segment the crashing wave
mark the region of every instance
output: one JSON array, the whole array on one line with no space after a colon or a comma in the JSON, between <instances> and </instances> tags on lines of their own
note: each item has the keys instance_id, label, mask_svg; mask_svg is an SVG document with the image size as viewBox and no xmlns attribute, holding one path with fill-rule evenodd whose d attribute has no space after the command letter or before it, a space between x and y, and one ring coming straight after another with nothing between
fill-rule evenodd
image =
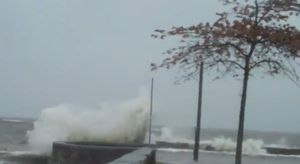
<instances>
[{"instance_id":1,"label":"crashing wave","mask_svg":"<svg viewBox=\"0 0 300 164\"><path fill-rule=\"evenodd\" d=\"M278 155L300 155L300 148L293 148L285 146L281 144L276 146L272 145L267 145L260 139L254 139L248 138L243 143L243 153L246 155L271 155L269 154ZM156 145L166 151L187 151L193 148L194 141L190 139L176 137L172 134L172 130L168 128L164 127L161 129L161 133L159 137L154 137ZM236 143L230 138L221 137L217 137L210 140L200 140L200 149L206 151L220 152L224 152L230 154L234 154L236 147Z\"/></svg>"},{"instance_id":2,"label":"crashing wave","mask_svg":"<svg viewBox=\"0 0 300 164\"><path fill-rule=\"evenodd\" d=\"M98 110L77 110L72 106L62 105L52 108L45 109L41 114L37 121L34 124L34 129L28 132L29 143L33 150L43 153L50 153L53 141L87 141L107 143L142 143L146 134L148 119L148 112L149 103L144 97L140 96L136 98L115 106L113 107L103 107Z\"/></svg>"}]
</instances>

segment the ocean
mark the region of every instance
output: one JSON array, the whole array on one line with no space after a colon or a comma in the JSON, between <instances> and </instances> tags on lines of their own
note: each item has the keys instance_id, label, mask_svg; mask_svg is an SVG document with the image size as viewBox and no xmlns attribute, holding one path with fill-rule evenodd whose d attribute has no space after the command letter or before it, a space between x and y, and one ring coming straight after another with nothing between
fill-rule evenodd
<instances>
[{"instance_id":1,"label":"ocean","mask_svg":"<svg viewBox=\"0 0 300 164\"><path fill-rule=\"evenodd\" d=\"M192 149L180 149L183 147L189 147L183 143L188 143L193 146L193 128L185 127L176 127L171 128L163 127L156 127L156 129L162 129L155 132L160 133L153 136L161 136L158 140L166 142L178 143L173 145L173 148L161 148L157 153L158 162L162 164L193 164L197 163L206 164L233 164L235 156L234 156L236 135L236 131L227 129L201 129L201 139L200 144L204 145L208 144L213 146L218 150L211 151L200 149L199 156L199 161L197 162L193 161L193 153ZM243 145L243 164L300 164L300 155L269 154L264 147L277 148L283 148L287 150L291 150L300 148L300 134L294 133L271 132L253 131L245 130L245 141Z\"/></svg>"},{"instance_id":2,"label":"ocean","mask_svg":"<svg viewBox=\"0 0 300 164\"><path fill-rule=\"evenodd\" d=\"M234 163L235 134L236 134L235 130L213 129L203 129L201 132L201 141L202 149L199 153L199 162L194 162L192 159L192 150L190 149L193 142L193 128L187 127L172 127L154 126L152 132L152 144L158 143L157 159L158 163L165 164L191 164L196 163L209 164L230 164ZM0 164L46 164L47 154L37 152L32 150L31 146L28 142L28 131L32 131L34 128L34 119L12 118L0 118ZM258 131L246 131L245 136L243 164L300 164L300 155L269 154L264 147L278 147L290 149L300 148L300 134L294 133L264 132ZM208 145L213 146L214 149L204 149Z\"/></svg>"}]
</instances>

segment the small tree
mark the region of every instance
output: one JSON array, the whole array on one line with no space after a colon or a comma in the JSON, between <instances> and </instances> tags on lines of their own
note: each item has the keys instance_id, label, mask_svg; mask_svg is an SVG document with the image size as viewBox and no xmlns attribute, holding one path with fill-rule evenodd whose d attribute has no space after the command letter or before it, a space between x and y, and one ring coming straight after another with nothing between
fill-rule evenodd
<instances>
[{"instance_id":1,"label":"small tree","mask_svg":"<svg viewBox=\"0 0 300 164\"><path fill-rule=\"evenodd\" d=\"M249 76L253 74L255 69L264 73L274 76L280 74L285 75L297 84L298 77L297 73L294 69L300 56L300 33L296 26L290 24L290 18L299 16L300 8L300 3L296 0L262 0L258 2L257 0L252 1L244 0L239 1L233 0L220 0L226 5L231 6L231 10L227 12L217 13L218 19L213 23L200 23L197 25L186 27L173 27L169 30L155 30L154 38L159 38L163 39L169 36L178 36L182 44L179 46L171 49L166 52L170 56L163 60L161 64L151 64L153 70L163 67L167 69L179 64L181 70L185 72L184 77L190 78L197 74L200 59L205 65L205 69L212 70L221 73L221 76L230 74L234 77L243 79L242 86L242 93L240 101L240 105L239 124L237 138L236 156L235 163L241 164L242 146L244 130L244 122L248 83Z\"/></svg>"}]
</instances>

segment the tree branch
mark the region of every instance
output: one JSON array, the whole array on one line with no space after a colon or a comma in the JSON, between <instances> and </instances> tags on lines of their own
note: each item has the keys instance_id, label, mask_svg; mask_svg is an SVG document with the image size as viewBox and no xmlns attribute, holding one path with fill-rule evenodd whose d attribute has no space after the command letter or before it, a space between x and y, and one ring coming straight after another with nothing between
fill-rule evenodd
<instances>
[{"instance_id":1,"label":"tree branch","mask_svg":"<svg viewBox=\"0 0 300 164\"><path fill-rule=\"evenodd\" d=\"M257 26L259 22L258 21L258 15L259 11L257 10L259 10L259 6L257 0L255 0L255 25Z\"/></svg>"},{"instance_id":2,"label":"tree branch","mask_svg":"<svg viewBox=\"0 0 300 164\"><path fill-rule=\"evenodd\" d=\"M234 48L241 54L245 57L246 56L247 56L243 50L238 46L230 42L224 42L226 43L219 45L222 46L220 45L226 46L230 46Z\"/></svg>"},{"instance_id":3,"label":"tree branch","mask_svg":"<svg viewBox=\"0 0 300 164\"><path fill-rule=\"evenodd\" d=\"M275 62L277 61L273 61L270 59L265 59L260 61L259 61L254 64L254 65L250 67L250 70L253 69L258 66L262 64L263 63L270 63Z\"/></svg>"},{"instance_id":4,"label":"tree branch","mask_svg":"<svg viewBox=\"0 0 300 164\"><path fill-rule=\"evenodd\" d=\"M233 64L237 66L243 70L245 69L242 65L235 61L231 60L224 60L220 59L215 62L217 63L223 63L225 66L225 63L229 63Z\"/></svg>"}]
</instances>

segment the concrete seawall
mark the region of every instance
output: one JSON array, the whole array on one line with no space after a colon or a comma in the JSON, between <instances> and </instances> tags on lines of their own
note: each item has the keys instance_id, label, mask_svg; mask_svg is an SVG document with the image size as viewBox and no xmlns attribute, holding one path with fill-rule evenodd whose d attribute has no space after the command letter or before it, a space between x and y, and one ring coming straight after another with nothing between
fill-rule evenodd
<instances>
[{"instance_id":1,"label":"concrete seawall","mask_svg":"<svg viewBox=\"0 0 300 164\"><path fill-rule=\"evenodd\" d=\"M105 164L114 161L116 161L115 163L118 163L117 160L124 155L129 153L133 154L132 156L140 156L137 158L132 158L132 160L138 160L143 159L143 163L152 164L148 161L156 161L151 158L155 157L155 151L151 151L152 149L147 150L143 149L142 154L140 150L135 153L136 150L143 148L148 147L148 145L144 145L122 144L110 144L90 142L54 142L53 145L51 164ZM137 163L134 161L132 161L132 163Z\"/></svg>"},{"instance_id":2,"label":"concrete seawall","mask_svg":"<svg viewBox=\"0 0 300 164\"><path fill-rule=\"evenodd\" d=\"M288 148L272 147L263 147L266 149L267 153L271 154L286 155L300 155L300 149L298 148Z\"/></svg>"}]
</instances>

